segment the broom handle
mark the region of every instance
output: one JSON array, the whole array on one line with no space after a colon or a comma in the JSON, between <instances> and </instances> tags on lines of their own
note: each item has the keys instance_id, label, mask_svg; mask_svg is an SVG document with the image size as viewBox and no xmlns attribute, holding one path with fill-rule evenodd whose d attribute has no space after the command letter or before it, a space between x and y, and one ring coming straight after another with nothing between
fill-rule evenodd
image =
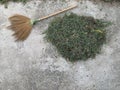
<instances>
[{"instance_id":1,"label":"broom handle","mask_svg":"<svg viewBox=\"0 0 120 90\"><path fill-rule=\"evenodd\" d=\"M47 16L43 17L37 20L40 21L48 18L59 14L63 12L67 11L76 7L77 7L77 4L73 5L67 8L54 13Z\"/></svg>"}]
</instances>

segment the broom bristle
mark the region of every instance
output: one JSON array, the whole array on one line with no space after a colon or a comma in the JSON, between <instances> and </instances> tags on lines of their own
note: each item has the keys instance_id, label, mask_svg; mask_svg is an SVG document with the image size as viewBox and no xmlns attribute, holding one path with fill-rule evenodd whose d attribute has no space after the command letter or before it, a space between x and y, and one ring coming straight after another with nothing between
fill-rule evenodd
<instances>
[{"instance_id":1,"label":"broom bristle","mask_svg":"<svg viewBox=\"0 0 120 90\"><path fill-rule=\"evenodd\" d=\"M13 37L14 35L15 37L17 42L18 41L22 41L26 40L30 33L32 29L31 19L25 16L21 15L15 15L9 18L9 19L11 23L11 25L7 28L9 28L14 31Z\"/></svg>"}]
</instances>

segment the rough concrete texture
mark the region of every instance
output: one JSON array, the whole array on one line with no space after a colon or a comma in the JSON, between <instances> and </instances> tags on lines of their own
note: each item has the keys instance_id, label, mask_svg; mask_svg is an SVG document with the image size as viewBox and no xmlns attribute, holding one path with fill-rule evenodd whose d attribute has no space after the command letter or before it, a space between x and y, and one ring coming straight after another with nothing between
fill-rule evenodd
<instances>
[{"instance_id":1,"label":"rough concrete texture","mask_svg":"<svg viewBox=\"0 0 120 90\"><path fill-rule=\"evenodd\" d=\"M107 28L108 33L107 36L107 44L105 44L102 48L101 54L97 55L95 59L90 59L86 61L80 61L73 63L67 61L59 55L54 47L49 43L45 41L43 32L47 29L49 22L54 18L51 18L47 20L42 21L39 23L34 27L32 32L28 39L24 42L14 42L15 38L11 36L13 32L9 30L5 27L9 25L8 17L16 13L28 16L32 18L36 18L41 17L58 10L61 8L64 8L68 6L70 2L75 1L73 0L68 0L64 1L58 0L55 1L51 0L32 0L25 5L24 5L20 3L9 3L9 5L7 9L2 5L0 5L0 90L120 90L120 4L118 3L114 3L112 4L108 3L104 3L100 1L90 1L86 0L80 1L78 2L79 6L75 9L71 11L69 11L66 13L73 12L79 15L91 16L95 18L107 20L114 22L111 26Z\"/></svg>"}]
</instances>

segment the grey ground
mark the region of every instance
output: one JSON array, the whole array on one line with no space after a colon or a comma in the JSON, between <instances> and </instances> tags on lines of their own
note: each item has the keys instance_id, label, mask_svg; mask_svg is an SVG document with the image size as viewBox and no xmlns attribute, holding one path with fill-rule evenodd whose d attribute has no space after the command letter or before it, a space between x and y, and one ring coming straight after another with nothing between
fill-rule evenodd
<instances>
[{"instance_id":1,"label":"grey ground","mask_svg":"<svg viewBox=\"0 0 120 90\"><path fill-rule=\"evenodd\" d=\"M32 18L36 18L41 17L58 10L61 8L64 8L68 6L73 0L68 0L61 2L61 0L55 0L57 1L49 0L32 0L25 5L24 5L20 3L9 3L8 9L4 8L4 6L0 4L0 90L120 90L120 4L116 3L110 4L99 1L93 2L95 1L86 1L88 0L79 1L79 7L71 11L79 15L92 16L95 18L107 20L114 22L111 26L107 28L108 33L107 36L107 44L103 45L102 49L101 54L97 55L95 59L90 59L86 61L80 61L73 63L67 61L59 55L54 47L49 43L45 41L43 32L47 29L49 22L54 18L51 18L47 20L42 21L35 26L31 34L28 39L24 42L14 42L15 38L11 36L13 32L7 29L6 27L10 24L7 18L12 15L17 13L20 14L28 16ZM69 12L66 12L69 14L70 10Z\"/></svg>"}]
</instances>

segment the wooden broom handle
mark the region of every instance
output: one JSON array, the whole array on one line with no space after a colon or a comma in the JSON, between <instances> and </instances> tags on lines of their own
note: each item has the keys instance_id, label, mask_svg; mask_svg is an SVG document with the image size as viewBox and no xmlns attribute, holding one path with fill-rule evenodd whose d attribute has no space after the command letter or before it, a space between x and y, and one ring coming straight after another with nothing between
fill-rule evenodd
<instances>
[{"instance_id":1,"label":"wooden broom handle","mask_svg":"<svg viewBox=\"0 0 120 90\"><path fill-rule=\"evenodd\" d=\"M56 15L69 10L74 8L78 6L77 5L76 3L75 5L73 5L67 8L54 13L47 16L43 17L37 20L39 21L43 20Z\"/></svg>"}]
</instances>

